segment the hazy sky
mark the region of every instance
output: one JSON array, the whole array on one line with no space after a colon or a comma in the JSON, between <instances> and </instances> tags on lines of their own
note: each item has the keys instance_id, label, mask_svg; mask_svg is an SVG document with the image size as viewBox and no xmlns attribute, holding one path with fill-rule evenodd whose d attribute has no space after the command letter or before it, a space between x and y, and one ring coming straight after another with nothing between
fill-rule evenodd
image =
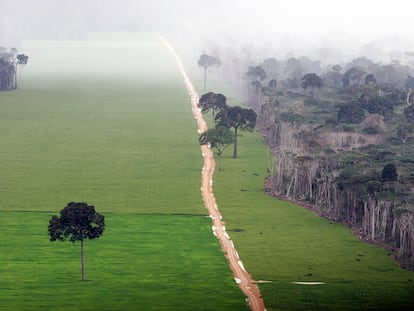
<instances>
[{"instance_id":1,"label":"hazy sky","mask_svg":"<svg viewBox=\"0 0 414 311\"><path fill-rule=\"evenodd\" d=\"M249 34L257 34L261 32L278 36L291 35L303 37L317 37L328 34L335 33L358 36L363 39L392 34L410 35L412 27L412 15L414 11L414 1L408 0L273 0L238 1L228 0L214 1L209 2L187 1L178 1L182 3L191 3L191 10L200 12L188 20L187 26L195 25L205 31L212 30L221 30L235 32L245 31ZM210 3L203 6L198 7L198 3Z\"/></svg>"},{"instance_id":2,"label":"hazy sky","mask_svg":"<svg viewBox=\"0 0 414 311\"><path fill-rule=\"evenodd\" d=\"M260 21L263 30L270 28L279 35L290 34L307 37L312 37L335 33L357 36L363 39L392 34L398 34L409 35L412 28L412 16L414 8L414 1L407 0L296 0L275 1L268 0L246 2L241 15L247 16L249 21ZM249 19L249 12L255 12Z\"/></svg>"},{"instance_id":3,"label":"hazy sky","mask_svg":"<svg viewBox=\"0 0 414 311\"><path fill-rule=\"evenodd\" d=\"M0 0L0 45L14 44L19 39L73 39L88 31L160 31L167 34L178 34L190 42L197 39L213 40L220 37L229 38L237 38L238 41L274 42L281 39L291 38L291 44L310 44L318 39L327 42L363 43L385 36L400 36L407 41L413 41L414 33L412 29L414 9L414 0L210 0L206 1L190 0Z\"/></svg>"}]
</instances>

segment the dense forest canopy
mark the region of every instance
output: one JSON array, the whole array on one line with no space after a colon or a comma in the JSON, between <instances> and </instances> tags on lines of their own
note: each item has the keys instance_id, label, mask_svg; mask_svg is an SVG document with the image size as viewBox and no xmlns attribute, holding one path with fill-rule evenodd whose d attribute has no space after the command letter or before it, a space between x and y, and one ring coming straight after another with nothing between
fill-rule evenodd
<instances>
[{"instance_id":1,"label":"dense forest canopy","mask_svg":"<svg viewBox=\"0 0 414 311\"><path fill-rule=\"evenodd\" d=\"M412 92L414 78L414 62L408 52L404 62L396 61L389 63L376 62L365 57L359 57L347 62L326 65L306 57L293 57L283 60L268 58L244 68L246 78L242 84L247 102L258 112L260 129L265 140L272 148L278 162L275 168L268 168L273 174L269 177L268 192L312 208L325 217L348 224L359 237L384 245L391 250L402 265L409 268L414 268L414 162L412 158L414 151L414 98ZM262 72L261 89L251 82L252 71ZM270 81L276 88L270 93L268 85Z\"/></svg>"},{"instance_id":2,"label":"dense forest canopy","mask_svg":"<svg viewBox=\"0 0 414 311\"><path fill-rule=\"evenodd\" d=\"M266 189L269 193L298 203L313 209L323 216L349 225L358 237L386 246L404 267L414 269L414 162L412 158L414 145L414 53L408 50L389 53L389 61L378 61L363 55L330 63L332 51L324 50L325 59L290 55L285 58L274 57L270 51L264 58L258 58L253 46L242 46L239 51L214 45L212 52L223 61L221 69L216 78L258 114L258 127L266 143L271 147L276 158L276 166L267 168L270 173Z\"/></svg>"}]
</instances>

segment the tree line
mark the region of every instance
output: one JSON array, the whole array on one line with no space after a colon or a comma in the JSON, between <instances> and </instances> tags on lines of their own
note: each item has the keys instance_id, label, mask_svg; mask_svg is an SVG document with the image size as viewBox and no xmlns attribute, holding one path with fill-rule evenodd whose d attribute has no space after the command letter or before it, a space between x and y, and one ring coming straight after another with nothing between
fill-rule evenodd
<instances>
[{"instance_id":1,"label":"tree line","mask_svg":"<svg viewBox=\"0 0 414 311\"><path fill-rule=\"evenodd\" d=\"M253 131L256 125L257 114L251 109L238 106L229 107L226 102L227 98L221 93L208 92L202 95L199 100L199 106L202 113L207 113L211 111L215 127L206 131L200 135L199 140L200 144L209 144L212 148L216 149L216 153L219 161L219 171L222 171L222 156L224 151L228 146L233 145L233 159L237 158L237 145L240 132L247 131ZM204 53L202 53L197 63L204 71L204 92L206 91L207 85L207 72L209 67L218 67L223 65L218 57Z\"/></svg>"},{"instance_id":2,"label":"tree line","mask_svg":"<svg viewBox=\"0 0 414 311\"><path fill-rule=\"evenodd\" d=\"M414 86L414 68L400 63L382 64L373 62L363 56L348 63L332 65L325 71L321 71L320 63L305 58L291 59L283 62L266 60L256 65L249 66L245 87L249 90L247 94L251 106L259 110L259 125L268 144L273 147L279 161L269 179L268 192L313 208L316 212L332 220L339 221L351 226L360 238L384 245L391 250L402 266L414 269L414 162L412 158L414 142L414 97L412 93ZM279 79L273 92L269 84L275 77Z\"/></svg>"},{"instance_id":3,"label":"tree line","mask_svg":"<svg viewBox=\"0 0 414 311\"><path fill-rule=\"evenodd\" d=\"M3 91L17 89L18 85L18 67L22 67L26 65L28 61L28 56L24 54L18 54L17 49L13 48L9 50L3 47L0 47L0 91Z\"/></svg>"},{"instance_id":4,"label":"tree line","mask_svg":"<svg viewBox=\"0 0 414 311\"><path fill-rule=\"evenodd\" d=\"M219 161L219 171L222 171L222 156L225 149L229 146L233 144L233 159L237 158L237 145L240 132L247 131L251 131L255 128L257 116L255 112L251 109L238 106L233 106L231 107L226 104L226 98L223 94L211 92L203 94L199 100L199 106L202 113L212 112L213 120L215 127L206 131L200 135L199 140L200 144L210 144L211 147L216 149L216 153Z\"/></svg>"},{"instance_id":5,"label":"tree line","mask_svg":"<svg viewBox=\"0 0 414 311\"><path fill-rule=\"evenodd\" d=\"M268 192L312 207L320 214L330 219L343 222L351 226L360 237L385 245L391 249L401 265L414 269L414 187L414 163L412 159L414 140L414 56L407 52L405 61L393 61L389 63L377 63L365 57L359 57L347 62L325 65L320 61L311 59L305 56L282 59L268 58L254 62L251 55L243 52L225 56L220 63L222 70L218 71L220 82L238 94L258 115L257 122L267 144L273 148L278 158L277 166L269 168ZM230 133L218 127L219 121L216 126L200 138L207 140L216 150L219 160L223 150L235 142L233 127ZM207 92L206 97L199 100L202 111L210 109L216 122L222 108L220 96L212 100ZM218 58L221 50L215 48L214 56Z\"/></svg>"}]
</instances>

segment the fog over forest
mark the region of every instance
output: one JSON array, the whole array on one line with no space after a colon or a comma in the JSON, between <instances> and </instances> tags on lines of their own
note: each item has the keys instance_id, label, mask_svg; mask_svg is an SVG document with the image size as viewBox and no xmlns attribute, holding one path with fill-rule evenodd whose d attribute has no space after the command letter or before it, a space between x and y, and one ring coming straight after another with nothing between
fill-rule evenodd
<instances>
[{"instance_id":1,"label":"fog over forest","mask_svg":"<svg viewBox=\"0 0 414 311\"><path fill-rule=\"evenodd\" d=\"M414 39L410 33L414 8L414 2L407 0L285 0L214 0L206 1L184 0L11 0L0 0L0 46L19 48L21 40L75 40L87 38L87 32L130 32L143 31L160 32L169 37L184 44L199 53L203 50L212 49L216 46L230 46L236 50L245 45L253 46L257 58L273 56L283 58L305 54L315 58L323 58L325 53L335 54L339 57L350 58L363 55L379 61L404 60L404 52L414 50Z\"/></svg>"}]
</instances>

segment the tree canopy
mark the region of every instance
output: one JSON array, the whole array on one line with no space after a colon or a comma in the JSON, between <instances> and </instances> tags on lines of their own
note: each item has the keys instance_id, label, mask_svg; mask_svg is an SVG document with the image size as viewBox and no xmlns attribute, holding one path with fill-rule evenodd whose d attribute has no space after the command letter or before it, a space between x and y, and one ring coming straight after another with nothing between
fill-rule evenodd
<instances>
[{"instance_id":1,"label":"tree canopy","mask_svg":"<svg viewBox=\"0 0 414 311\"><path fill-rule=\"evenodd\" d=\"M28 60L28 56L24 54L18 54L17 57L17 62L18 64L23 66L27 64Z\"/></svg>"},{"instance_id":2,"label":"tree canopy","mask_svg":"<svg viewBox=\"0 0 414 311\"><path fill-rule=\"evenodd\" d=\"M316 94L315 90L318 89L320 89L322 86L322 79L315 73L309 73L305 75L304 75L301 80L301 86L305 89L311 88L312 96L313 97L315 98Z\"/></svg>"},{"instance_id":3,"label":"tree canopy","mask_svg":"<svg viewBox=\"0 0 414 311\"><path fill-rule=\"evenodd\" d=\"M277 91L277 80L275 79L271 79L268 83L268 85L263 87L262 88L261 90L264 95L267 96L275 96Z\"/></svg>"},{"instance_id":4,"label":"tree canopy","mask_svg":"<svg viewBox=\"0 0 414 311\"><path fill-rule=\"evenodd\" d=\"M408 88L414 88L414 77L413 77L410 75L408 75L405 82L405 87Z\"/></svg>"},{"instance_id":5,"label":"tree canopy","mask_svg":"<svg viewBox=\"0 0 414 311\"><path fill-rule=\"evenodd\" d=\"M226 102L226 98L223 94L217 93L209 92L202 95L199 100L199 106L201 109L202 113L205 113L211 110L213 114L213 119L216 111L217 112L227 107Z\"/></svg>"},{"instance_id":6,"label":"tree canopy","mask_svg":"<svg viewBox=\"0 0 414 311\"><path fill-rule=\"evenodd\" d=\"M50 237L50 241L63 241L68 240L72 242L81 241L82 278L82 282L86 280L85 266L84 261L84 239L94 239L98 238L102 235L105 228L104 216L96 212L94 206L90 206L86 203L81 203L69 202L65 208L60 211L60 217L53 215L49 222L48 230Z\"/></svg>"},{"instance_id":7,"label":"tree canopy","mask_svg":"<svg viewBox=\"0 0 414 311\"><path fill-rule=\"evenodd\" d=\"M363 109L359 106L357 102L351 102L349 103L344 105L340 108L338 112L337 117L338 122L354 124L357 124L363 121L365 117L365 113Z\"/></svg>"},{"instance_id":8,"label":"tree canopy","mask_svg":"<svg viewBox=\"0 0 414 311\"><path fill-rule=\"evenodd\" d=\"M204 72L204 91L206 91L207 81L207 71L209 67L216 67L221 66L221 62L219 58L203 53L197 63L199 67L203 68Z\"/></svg>"},{"instance_id":9,"label":"tree canopy","mask_svg":"<svg viewBox=\"0 0 414 311\"><path fill-rule=\"evenodd\" d=\"M378 114L382 115L387 119L388 119L393 115L394 111L394 107L391 99L388 98L383 96L376 96L360 102L360 107L367 110L370 114Z\"/></svg>"},{"instance_id":10,"label":"tree canopy","mask_svg":"<svg viewBox=\"0 0 414 311\"><path fill-rule=\"evenodd\" d=\"M234 143L233 158L237 158L237 143L238 131L251 131L255 128L257 116L255 112L251 109L245 108L238 106L234 106L222 110L216 115L215 119L217 123L217 126L221 126L234 129Z\"/></svg>"},{"instance_id":11,"label":"tree canopy","mask_svg":"<svg viewBox=\"0 0 414 311\"><path fill-rule=\"evenodd\" d=\"M404 109L404 115L407 122L414 122L414 106L412 105L409 106Z\"/></svg>"},{"instance_id":12,"label":"tree canopy","mask_svg":"<svg viewBox=\"0 0 414 311\"><path fill-rule=\"evenodd\" d=\"M260 66L251 66L246 73L246 75L249 79L253 81L256 80L263 81L265 78L266 80L266 73L264 69Z\"/></svg>"},{"instance_id":13,"label":"tree canopy","mask_svg":"<svg viewBox=\"0 0 414 311\"><path fill-rule=\"evenodd\" d=\"M398 176L395 164L389 163L383 168L381 175L381 180L384 181L397 181Z\"/></svg>"},{"instance_id":14,"label":"tree canopy","mask_svg":"<svg viewBox=\"0 0 414 311\"><path fill-rule=\"evenodd\" d=\"M376 78L373 74L367 74L365 77L365 84L368 85L373 85L377 83L377 79Z\"/></svg>"},{"instance_id":15,"label":"tree canopy","mask_svg":"<svg viewBox=\"0 0 414 311\"><path fill-rule=\"evenodd\" d=\"M322 85L322 79L315 73L309 73L305 75L304 75L301 80L301 86L304 88L312 87L313 88L320 88Z\"/></svg>"},{"instance_id":16,"label":"tree canopy","mask_svg":"<svg viewBox=\"0 0 414 311\"><path fill-rule=\"evenodd\" d=\"M361 84L361 83L366 72L363 67L359 66L355 66L346 71L345 74L343 76L343 85L345 86L349 86L355 84Z\"/></svg>"},{"instance_id":17,"label":"tree canopy","mask_svg":"<svg viewBox=\"0 0 414 311\"><path fill-rule=\"evenodd\" d=\"M215 148L219 161L219 171L222 171L222 155L226 148L230 145L234 143L234 135L228 127L219 126L218 127L210 129L200 135L200 144L205 144L210 143L211 148Z\"/></svg>"}]
</instances>

